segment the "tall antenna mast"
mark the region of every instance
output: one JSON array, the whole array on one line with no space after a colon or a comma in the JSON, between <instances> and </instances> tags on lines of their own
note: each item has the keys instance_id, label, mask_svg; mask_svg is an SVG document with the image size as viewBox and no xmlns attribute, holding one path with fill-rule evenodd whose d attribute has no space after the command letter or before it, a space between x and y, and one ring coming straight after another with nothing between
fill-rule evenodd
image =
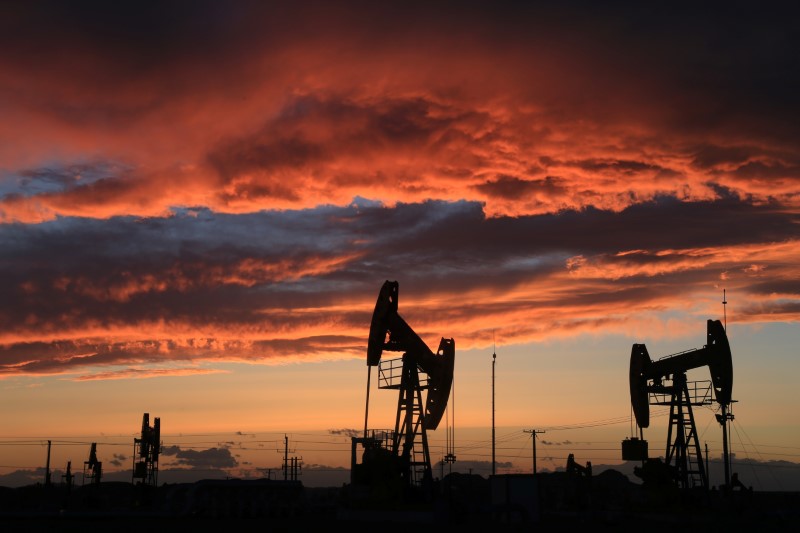
<instances>
[{"instance_id":1,"label":"tall antenna mast","mask_svg":"<svg viewBox=\"0 0 800 533\"><path fill-rule=\"evenodd\" d=\"M726 309L727 302L726 297L726 291L727 290L723 289L723 301L722 301L724 313L724 320L723 324L726 331L727 330Z\"/></svg>"},{"instance_id":2,"label":"tall antenna mast","mask_svg":"<svg viewBox=\"0 0 800 533\"><path fill-rule=\"evenodd\" d=\"M496 354L496 348L494 334L494 329L493 331L493 351L492 374L492 475L496 475L496 461L495 454L496 450L495 433L495 376Z\"/></svg>"}]
</instances>

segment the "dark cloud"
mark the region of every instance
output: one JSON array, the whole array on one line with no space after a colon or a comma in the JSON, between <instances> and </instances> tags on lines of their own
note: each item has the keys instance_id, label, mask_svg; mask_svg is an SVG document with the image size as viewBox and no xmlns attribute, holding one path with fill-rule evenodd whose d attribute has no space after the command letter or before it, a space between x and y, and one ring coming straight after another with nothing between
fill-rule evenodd
<instances>
[{"instance_id":1,"label":"dark cloud","mask_svg":"<svg viewBox=\"0 0 800 533\"><path fill-rule=\"evenodd\" d=\"M739 165L744 163L755 153L759 153L762 149L752 146L719 146L708 144L697 148L694 157L693 163L700 168L710 169L725 164L734 164Z\"/></svg>"},{"instance_id":2,"label":"dark cloud","mask_svg":"<svg viewBox=\"0 0 800 533\"><path fill-rule=\"evenodd\" d=\"M769 295L767 294L790 295L796 295L800 294L800 280L796 279L786 279L782 280L771 279L760 281L754 281L747 286L748 291L754 294ZM758 260L758 258L753 259Z\"/></svg>"},{"instance_id":3,"label":"dark cloud","mask_svg":"<svg viewBox=\"0 0 800 533\"><path fill-rule=\"evenodd\" d=\"M363 435L363 431L361 431L354 429L329 429L328 432L331 435L343 436L348 437L358 437Z\"/></svg>"},{"instance_id":4,"label":"dark cloud","mask_svg":"<svg viewBox=\"0 0 800 533\"><path fill-rule=\"evenodd\" d=\"M133 365L123 370L105 372L98 370L93 374L80 376L75 379L86 380L102 377L106 379L127 379L146 378L183 373L206 373L211 371L173 365L183 362L218 358L222 352L232 360L257 360L275 357L290 358L335 351L344 354L362 354L365 340L355 337L331 336L257 341L251 343L210 338L191 339L183 342L162 339L120 343L93 343L89 340L44 343L22 343L0 346L0 376L19 373L32 374L62 373L92 367L98 369L115 365ZM165 363L170 365L161 369L141 365ZM366 322L366 312L361 322Z\"/></svg>"},{"instance_id":5,"label":"dark cloud","mask_svg":"<svg viewBox=\"0 0 800 533\"><path fill-rule=\"evenodd\" d=\"M312 335L291 333L326 324L359 332L368 323L376 289L386 279L403 279L403 294L419 295L485 289L487 271L492 270L491 291L499 293L567 271L581 273L589 267L607 271L614 288L584 293L577 290L563 294L557 303L561 306L619 304L628 299L645 302L721 275L738 264L717 265L715 248L783 242L796 237L797 217L774 205L751 205L735 197L689 203L666 197L615 212L590 209L537 216L486 218L478 204L433 202L386 207L365 205L292 212L221 216L203 210L162 219L115 218L107 221L64 219L38 225L6 225L0 235L3 251L0 313L7 330L29 338L0 346L3 373L63 372L79 367L186 361L217 357L222 351L232 358L299 357L309 353L362 353L364 341L361 335L323 333ZM141 337L134 341L110 341L104 333L161 319L210 332L205 338ZM437 311L438 318L464 322L477 313L486 316L504 312L524 312L527 302L474 301ZM345 298L366 302L361 308L329 310ZM117 377L150 377L157 374L131 367ZM82 338L66 338L73 329L95 328L96 333ZM663 285L642 286L641 280L660 272ZM737 267L741 273L759 258L752 255ZM797 295L796 287L776 279L771 282ZM283 338L266 338L270 331L286 331ZM251 332L249 339L236 338L244 327ZM330 269L315 266L326 261L337 265ZM781 303L783 313L794 308ZM296 315L291 309L309 309Z\"/></svg>"},{"instance_id":6,"label":"dark cloud","mask_svg":"<svg viewBox=\"0 0 800 533\"><path fill-rule=\"evenodd\" d=\"M45 479L45 468L43 467L32 469L22 469L12 471L6 474L0 475L0 486L5 487L17 487L37 484L38 483L44 483ZM55 471L51 473L51 479L59 479L54 475Z\"/></svg>"},{"instance_id":7,"label":"dark cloud","mask_svg":"<svg viewBox=\"0 0 800 533\"><path fill-rule=\"evenodd\" d=\"M70 68L75 68L84 76L76 76L69 83L98 82L101 89L108 89L119 84L137 83L153 73L169 75L171 69L174 82L178 73L185 73L185 62L190 61L191 69L199 67L202 62L217 69L230 68L227 53L248 47L257 36L257 24L274 25L278 23L275 16L260 16L247 10L260 7L261 15L279 14L282 9L272 9L259 3L243 2L233 9L222 9L215 2L198 1L189 8L181 2L169 1L155 5L143 5L125 1L113 4L88 0L66 6L59 2L42 1L32 5L19 4L4 11L0 42L5 50L14 45L17 52L0 56L6 67L14 67L29 73L50 73L56 77ZM116 108L103 108L104 101L96 102L102 113L95 116L108 118L108 113ZM58 49L51 46L56 42L69 45ZM77 59L81 54L86 62L82 66ZM76 118L84 117L84 113L73 113ZM198 53L194 61L188 58Z\"/></svg>"},{"instance_id":8,"label":"dark cloud","mask_svg":"<svg viewBox=\"0 0 800 533\"><path fill-rule=\"evenodd\" d=\"M70 68L79 67L81 74L94 74L83 83L102 83L105 87L134 83L155 74L169 77L164 88L188 90L195 71L206 80L195 91L212 84L216 88L246 80L247 67L260 58L253 50L270 50L275 55L299 42L321 47L324 43L343 52L359 49L380 55L399 48L418 49L421 42L429 49L479 53L488 46L498 57L551 55L564 62L548 81L558 88L571 79L575 91L593 77L591 105L601 112L603 106L618 108L634 99L640 104L657 93L669 113L665 119L685 127L717 128L746 123L758 127L764 135L798 134L791 118L796 112L799 77L791 6L773 3L758 5L738 3L710 7L682 6L642 7L628 3L612 4L537 2L471 2L405 3L401 6L348 2L333 7L319 1L281 4L246 1L223 7L212 1L193 2L190 9L182 2L160 2L157 8L130 2L70 2L68 7L59 2L19 3L4 11L0 49L15 51L1 56L7 67L30 73L32 67L57 79ZM89 64L80 68L79 57ZM565 62L565 50L573 52ZM573 58L581 50L581 60Z\"/></svg>"},{"instance_id":9,"label":"dark cloud","mask_svg":"<svg viewBox=\"0 0 800 533\"><path fill-rule=\"evenodd\" d=\"M508 176L502 175L493 180L488 181L482 184L475 186L475 188L490 197L498 197L510 199L514 199L526 195L534 195L538 193L542 193L548 195L557 195L567 193L567 188L559 184L561 180L557 177L553 176L548 176L542 179L532 180L521 179L513 176Z\"/></svg>"},{"instance_id":10,"label":"dark cloud","mask_svg":"<svg viewBox=\"0 0 800 533\"><path fill-rule=\"evenodd\" d=\"M175 458L175 463L179 465L186 466L195 469L205 469L209 468L216 469L232 468L238 466L238 463L228 448L210 448L205 450L183 449L178 446L167 446L162 448L161 455Z\"/></svg>"},{"instance_id":11,"label":"dark cloud","mask_svg":"<svg viewBox=\"0 0 800 533\"><path fill-rule=\"evenodd\" d=\"M793 321L794 317L800 312L800 304L796 300L798 294L796 293L791 295L792 300L781 299L777 301L766 303L750 304L750 303L742 305L741 315L745 317L749 317L760 320L770 320L779 321L783 320L789 322Z\"/></svg>"},{"instance_id":12,"label":"dark cloud","mask_svg":"<svg viewBox=\"0 0 800 533\"><path fill-rule=\"evenodd\" d=\"M71 192L77 192L84 196L99 189L110 190L109 182L135 174L135 169L129 165L118 161L110 161L97 159L90 162L81 162L59 166L22 169L17 172L18 176L17 185L19 193L23 196ZM107 198L114 194L106 194Z\"/></svg>"},{"instance_id":13,"label":"dark cloud","mask_svg":"<svg viewBox=\"0 0 800 533\"><path fill-rule=\"evenodd\" d=\"M561 162L561 164L596 172L603 172L611 170L616 171L620 171L624 174L628 174L639 173L647 171L662 171L667 170L662 167L640 161L622 160L608 160L588 159L590 160Z\"/></svg>"},{"instance_id":14,"label":"dark cloud","mask_svg":"<svg viewBox=\"0 0 800 533\"><path fill-rule=\"evenodd\" d=\"M787 166L779 163L771 164L767 164L757 161L753 161L742 165L735 169L733 173L736 177L748 179L755 179L771 181L777 178L788 178L794 180L796 176L800 175L800 167L796 166Z\"/></svg>"},{"instance_id":15,"label":"dark cloud","mask_svg":"<svg viewBox=\"0 0 800 533\"><path fill-rule=\"evenodd\" d=\"M395 253L404 250L414 250L427 260L438 251L437 262L455 254L454 262L466 259L462 254L467 254L472 258L491 257L493 262L500 262L500 257L535 256L582 251L593 253L644 250L676 249L778 241L794 238L796 217L771 206L755 206L740 201L698 202L686 203L666 196L653 201L630 207L619 213L588 208L582 211L568 211L551 215L486 219L476 205L464 204L446 217L437 216L436 224L428 225L425 210L434 208L436 204L404 206L390 212L383 210L363 214L365 218L375 214L382 217L381 221L370 220L368 224L379 224L386 228L398 228L377 255Z\"/></svg>"}]
</instances>

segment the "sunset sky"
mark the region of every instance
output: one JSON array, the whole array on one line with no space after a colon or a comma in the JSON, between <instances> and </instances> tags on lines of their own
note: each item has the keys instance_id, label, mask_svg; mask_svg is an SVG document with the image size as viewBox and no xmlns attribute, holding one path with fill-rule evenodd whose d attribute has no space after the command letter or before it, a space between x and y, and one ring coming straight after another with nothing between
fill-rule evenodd
<instances>
[{"instance_id":1,"label":"sunset sky","mask_svg":"<svg viewBox=\"0 0 800 533\"><path fill-rule=\"evenodd\" d=\"M94 441L107 471L127 469L144 412L160 418L165 451L160 468L219 468L243 477L280 465L285 436L307 465L349 467L349 435L363 428L367 386L366 345L374 303L384 280L399 282L399 313L434 351L443 336L455 340L455 394L440 428L431 434L434 459L441 459L446 424L455 424L456 469L491 461L492 353L496 352L496 422L506 471L531 470L529 429L540 429L540 467L562 468L571 449L579 462L620 463L619 441L632 434L628 368L632 343L645 343L653 359L704 345L707 319L725 320L734 360L733 448L737 458L800 462L800 326L800 70L796 18L768 2L660 7L586 2L85 2L3 1L0 8L0 477L44 467L47 439L54 441L52 467L83 464ZM369 427L393 428L397 396L372 381ZM698 409L698 429L715 457L721 453L721 432L712 406ZM663 453L667 433L662 408L653 408L649 449ZM703 368L690 371L690 379L710 379Z\"/></svg>"}]
</instances>

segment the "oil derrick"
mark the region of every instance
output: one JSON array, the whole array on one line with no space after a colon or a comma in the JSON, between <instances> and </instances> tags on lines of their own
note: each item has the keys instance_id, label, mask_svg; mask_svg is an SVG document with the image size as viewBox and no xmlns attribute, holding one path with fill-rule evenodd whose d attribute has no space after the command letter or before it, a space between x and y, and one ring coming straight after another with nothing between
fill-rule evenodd
<instances>
[{"instance_id":1,"label":"oil derrick","mask_svg":"<svg viewBox=\"0 0 800 533\"><path fill-rule=\"evenodd\" d=\"M139 484L153 487L157 486L158 464L158 460L161 446L160 439L160 418L154 418L154 423L152 427L149 424L149 413L144 413L143 418L141 434L141 438L134 438L134 448L133 483L136 484L136 480L139 479Z\"/></svg>"},{"instance_id":2,"label":"oil derrick","mask_svg":"<svg viewBox=\"0 0 800 533\"><path fill-rule=\"evenodd\" d=\"M88 478L91 485L99 485L102 477L102 462L98 461L96 453L96 443L92 443L88 460L84 462L83 477L83 484L85 485Z\"/></svg>"},{"instance_id":3,"label":"oil derrick","mask_svg":"<svg viewBox=\"0 0 800 533\"><path fill-rule=\"evenodd\" d=\"M641 438L626 439L622 444L622 455L624 460L642 460L643 464L639 472L654 477L668 477L681 489L697 488L708 489L708 478L700 448L692 407L712 404L712 396L726 414L731 400L733 372L730 347L724 327L719 320L707 320L707 344L702 348L688 350L652 361L644 344L633 344L629 372L631 404ZM664 463L658 472L653 472L659 461L647 461L647 442L643 437L643 429L649 426L649 405L670 406L669 424ZM687 381L686 371L704 366L709 366L711 381ZM727 441L724 453L727 457Z\"/></svg>"},{"instance_id":4,"label":"oil derrick","mask_svg":"<svg viewBox=\"0 0 800 533\"><path fill-rule=\"evenodd\" d=\"M438 351L434 354L398 313L398 283L387 280L383 285L376 303L370 327L367 355L368 375L364 436L352 438L351 479L353 485L369 486L372 494L385 493L385 499L403 498L403 494L421 494L426 499L432 491L432 473L427 431L436 429L444 414L452 386L455 351L454 339L441 338ZM371 372L373 366L378 366L379 382L378 388L398 390L398 401L394 430L368 430L369 393ZM383 351L402 352L402 357L381 361ZM362 463L357 465L357 448L360 444L363 450Z\"/></svg>"}]
</instances>

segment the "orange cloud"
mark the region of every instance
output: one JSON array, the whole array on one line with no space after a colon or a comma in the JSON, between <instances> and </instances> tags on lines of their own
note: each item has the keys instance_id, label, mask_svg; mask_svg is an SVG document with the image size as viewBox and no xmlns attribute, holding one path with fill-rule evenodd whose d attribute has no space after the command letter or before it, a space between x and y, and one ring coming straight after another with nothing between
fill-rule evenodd
<instances>
[{"instance_id":1,"label":"orange cloud","mask_svg":"<svg viewBox=\"0 0 800 533\"><path fill-rule=\"evenodd\" d=\"M799 168L794 139L782 113L769 112L774 128L762 124L765 115L760 99L730 101L714 88L732 86L725 76L748 75L749 64L740 65L742 72L716 72L704 93L675 83L676 79L711 73L675 57L663 55L655 42L634 47L624 33L603 34L606 18L574 22L585 31L567 36L544 22L559 15L547 8L532 22L525 13L513 21L469 12L447 13L447 19L481 24L482 33L457 24L445 37L436 18L414 19L414 33L391 31L389 40L378 23L388 16L380 7L370 8L369 24L355 25L364 13L331 12L320 6L310 12L261 6L239 20L260 20L267 27L226 26L227 20L206 20L202 9L184 16L156 54L143 56L155 45L119 39L105 43L105 31L79 31L67 24L50 26L22 12L17 32L51 29L41 42L57 38L62 50L51 57L25 39L16 49L17 55L0 65L0 79L8 97L0 132L0 158L8 175L48 166L103 161L116 162L120 167L94 182L79 181L44 190L30 186L0 199L0 221L37 223L60 216L165 216L173 206L205 206L217 212L245 213L268 209L304 209L324 204L345 205L357 196L379 200L389 206L402 202L473 200L482 203L488 216L520 216L591 207L616 211L666 195L685 201L709 201L730 194L761 204L776 202L797 212ZM296 33L272 25L276 19L298 21ZM214 30L197 39L194 16ZM195 44L207 40L211 48L198 55ZM526 19L525 33L508 32ZM722 103L736 106L737 113L720 111Z\"/></svg>"},{"instance_id":2,"label":"orange cloud","mask_svg":"<svg viewBox=\"0 0 800 533\"><path fill-rule=\"evenodd\" d=\"M213 287L223 285L235 285L247 287L270 282L288 282L297 280L307 276L319 276L345 267L348 263L357 258L358 253L343 256L287 258L274 261L246 258L229 265L211 265L203 263L183 263L169 267L165 272L139 274L125 271L118 273L111 279L99 279L87 277L68 278L62 277L54 280L53 289L61 291L68 291L83 295L99 301L111 301L124 302L141 293L173 291L183 292L204 287Z\"/></svg>"},{"instance_id":3,"label":"orange cloud","mask_svg":"<svg viewBox=\"0 0 800 533\"><path fill-rule=\"evenodd\" d=\"M76 381L112 380L129 379L146 379L160 377L192 376L202 374L227 373L223 370L190 368L156 369L152 369L128 368L128 369L106 372L100 372L77 376L71 379Z\"/></svg>"},{"instance_id":4,"label":"orange cloud","mask_svg":"<svg viewBox=\"0 0 800 533\"><path fill-rule=\"evenodd\" d=\"M642 250L620 252L611 256L604 256L589 258L581 256L572 257L567 260L567 267L571 275L577 278L592 278L619 279L624 277L643 276L650 277L688 270L709 268L717 265L746 264L755 257L769 263L791 265L800 261L800 243L796 239L784 242L756 244L748 244L718 248L674 250L660 250L653 252ZM767 267L757 264L750 264L741 268L743 272L754 276ZM788 267L784 276L786 280L797 273L794 268ZM730 273L726 272L725 279L732 280Z\"/></svg>"},{"instance_id":5,"label":"orange cloud","mask_svg":"<svg viewBox=\"0 0 800 533\"><path fill-rule=\"evenodd\" d=\"M709 295L720 283L749 299L737 321L796 320L800 164L794 93L787 97L794 58L780 39L766 40L749 24L692 18L601 12L587 19L561 7L516 5L488 11L472 6L426 6L425 15L375 6L297 6L245 3L220 13L204 4L190 10L101 8L90 18L58 5L47 11L18 5L0 23L0 70L0 242L5 253L0 264L1 375L59 373L91 368L113 380L111 368L221 360L264 362L362 357L375 292L384 279L399 279L404 289L401 310L433 346L440 336L455 337L460 348L487 347L492 336L509 343L634 329L678 333L687 321L716 312ZM649 29L647 40L620 30L620 23ZM683 317L658 325L657 315L678 309ZM744 57L728 52L746 46Z\"/></svg>"}]
</instances>

